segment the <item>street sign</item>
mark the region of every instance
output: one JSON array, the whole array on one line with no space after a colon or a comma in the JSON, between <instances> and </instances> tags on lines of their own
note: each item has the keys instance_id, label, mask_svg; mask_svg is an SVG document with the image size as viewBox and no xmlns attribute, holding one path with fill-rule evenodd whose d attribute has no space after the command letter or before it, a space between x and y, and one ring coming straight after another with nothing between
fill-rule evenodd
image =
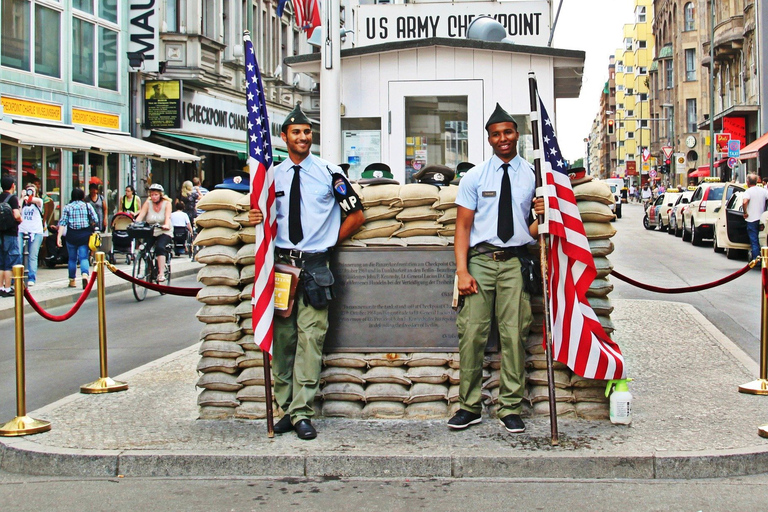
<instances>
[{"instance_id":1,"label":"street sign","mask_svg":"<svg viewBox=\"0 0 768 512\"><path fill-rule=\"evenodd\" d=\"M740 155L740 147L741 141L737 139L732 139L728 141L728 158L738 158Z\"/></svg>"},{"instance_id":2,"label":"street sign","mask_svg":"<svg viewBox=\"0 0 768 512\"><path fill-rule=\"evenodd\" d=\"M649 177L652 179L656 178L657 173L655 169L651 169L649 172Z\"/></svg>"},{"instance_id":3,"label":"street sign","mask_svg":"<svg viewBox=\"0 0 768 512\"><path fill-rule=\"evenodd\" d=\"M647 149L649 148L643 148L642 151L642 158L643 162L647 162L650 156L650 151Z\"/></svg>"},{"instance_id":4,"label":"street sign","mask_svg":"<svg viewBox=\"0 0 768 512\"><path fill-rule=\"evenodd\" d=\"M738 164L738 159L735 157L730 157L729 159L728 157L727 164L730 169L731 169L735 168Z\"/></svg>"},{"instance_id":5,"label":"street sign","mask_svg":"<svg viewBox=\"0 0 768 512\"><path fill-rule=\"evenodd\" d=\"M687 162L686 157L684 153L675 153L675 170L676 174L685 174L687 170Z\"/></svg>"},{"instance_id":6,"label":"street sign","mask_svg":"<svg viewBox=\"0 0 768 512\"><path fill-rule=\"evenodd\" d=\"M673 148L669 146L664 146L661 148L665 159L669 159L671 157L673 150Z\"/></svg>"}]
</instances>

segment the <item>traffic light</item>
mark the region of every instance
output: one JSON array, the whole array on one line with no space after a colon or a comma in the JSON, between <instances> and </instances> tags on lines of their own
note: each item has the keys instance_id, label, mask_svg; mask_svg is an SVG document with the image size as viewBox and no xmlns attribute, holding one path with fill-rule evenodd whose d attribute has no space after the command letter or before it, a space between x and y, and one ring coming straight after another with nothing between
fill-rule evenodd
<instances>
[{"instance_id":1,"label":"traffic light","mask_svg":"<svg viewBox=\"0 0 768 512\"><path fill-rule=\"evenodd\" d=\"M670 166L671 162L670 159L665 159L665 163L664 163L662 171L664 174L668 174L670 171Z\"/></svg>"}]
</instances>

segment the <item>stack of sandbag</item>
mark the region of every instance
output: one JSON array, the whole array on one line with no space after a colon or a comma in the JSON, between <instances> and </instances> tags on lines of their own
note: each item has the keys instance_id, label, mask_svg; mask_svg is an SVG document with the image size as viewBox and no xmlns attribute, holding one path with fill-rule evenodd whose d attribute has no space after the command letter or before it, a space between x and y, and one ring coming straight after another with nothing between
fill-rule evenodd
<instances>
[{"instance_id":1,"label":"stack of sandbag","mask_svg":"<svg viewBox=\"0 0 768 512\"><path fill-rule=\"evenodd\" d=\"M459 366L458 354L450 353L338 353L324 355L318 399L322 399L322 416L355 419L444 419L458 409ZM492 361L488 358L484 366L484 389L491 390L498 386L498 369L491 369Z\"/></svg>"},{"instance_id":2,"label":"stack of sandbag","mask_svg":"<svg viewBox=\"0 0 768 512\"><path fill-rule=\"evenodd\" d=\"M266 417L266 407L263 374L263 356L253 339L251 295L254 280L255 228L248 221L249 195L231 190L217 189L206 194L198 203L198 208L205 211L195 219L199 231L194 243L200 247L195 259L205 265L198 273L198 280L204 285L196 297L203 305L197 313L197 319L205 324L201 332L200 360L197 369L201 374L197 384L202 390L198 397L200 417L206 419L233 417L256 418Z\"/></svg>"},{"instance_id":3,"label":"stack of sandbag","mask_svg":"<svg viewBox=\"0 0 768 512\"><path fill-rule=\"evenodd\" d=\"M455 228L456 210L455 202L458 186L452 185L439 187L435 185L415 183L405 185L389 184L380 184L361 186L355 183L353 187L360 197L364 207L365 223L344 245L360 247L373 246L445 246L453 243L453 236Z\"/></svg>"}]
</instances>

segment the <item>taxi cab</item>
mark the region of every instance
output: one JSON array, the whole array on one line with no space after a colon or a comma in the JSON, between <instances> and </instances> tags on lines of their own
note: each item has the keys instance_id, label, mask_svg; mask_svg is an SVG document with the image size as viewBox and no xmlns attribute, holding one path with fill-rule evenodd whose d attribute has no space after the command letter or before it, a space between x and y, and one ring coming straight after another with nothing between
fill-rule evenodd
<instances>
[{"instance_id":1,"label":"taxi cab","mask_svg":"<svg viewBox=\"0 0 768 512\"><path fill-rule=\"evenodd\" d=\"M687 208L691 197L696 188L696 187L691 186L681 193L681 194L676 200L669 214L669 224L668 233L677 237L682 237L682 226L683 210Z\"/></svg>"},{"instance_id":2,"label":"taxi cab","mask_svg":"<svg viewBox=\"0 0 768 512\"><path fill-rule=\"evenodd\" d=\"M719 209L723 202L725 187L725 183L720 182L718 177L704 179L698 186L691 197L689 206L683 214L682 224L683 232L682 237L684 241L690 241L695 246L701 245L704 239L712 239L714 232L714 227ZM726 197L726 201L730 198Z\"/></svg>"},{"instance_id":3,"label":"taxi cab","mask_svg":"<svg viewBox=\"0 0 768 512\"><path fill-rule=\"evenodd\" d=\"M746 189L745 186L729 183L723 195L730 195L723 208L719 210L715 227L713 247L715 252L725 252L728 259L735 259L747 256L751 260L754 256L750 255L751 247L746 228L746 221L743 215L743 194ZM760 220L758 238L761 247L765 246L768 235L766 231L766 224L768 224L768 210L761 215ZM728 188L734 189L730 192Z\"/></svg>"}]
</instances>

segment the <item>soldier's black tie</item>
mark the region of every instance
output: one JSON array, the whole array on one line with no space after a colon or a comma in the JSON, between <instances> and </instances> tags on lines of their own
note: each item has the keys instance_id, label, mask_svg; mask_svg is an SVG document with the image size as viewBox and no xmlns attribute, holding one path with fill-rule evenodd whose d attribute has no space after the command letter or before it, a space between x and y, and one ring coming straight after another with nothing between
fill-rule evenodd
<instances>
[{"instance_id":1,"label":"soldier's black tie","mask_svg":"<svg viewBox=\"0 0 768 512\"><path fill-rule=\"evenodd\" d=\"M501 188L498 206L497 233L498 238L503 242L507 242L514 235L513 217L511 191L511 185L508 170L511 164L505 163L502 166L504 173L502 177Z\"/></svg>"},{"instance_id":2,"label":"soldier's black tie","mask_svg":"<svg viewBox=\"0 0 768 512\"><path fill-rule=\"evenodd\" d=\"M301 203L300 180L300 172L301 166L293 165L294 175L291 186L289 209L289 239L294 245L299 243L303 238L303 232L301 222Z\"/></svg>"}]
</instances>

